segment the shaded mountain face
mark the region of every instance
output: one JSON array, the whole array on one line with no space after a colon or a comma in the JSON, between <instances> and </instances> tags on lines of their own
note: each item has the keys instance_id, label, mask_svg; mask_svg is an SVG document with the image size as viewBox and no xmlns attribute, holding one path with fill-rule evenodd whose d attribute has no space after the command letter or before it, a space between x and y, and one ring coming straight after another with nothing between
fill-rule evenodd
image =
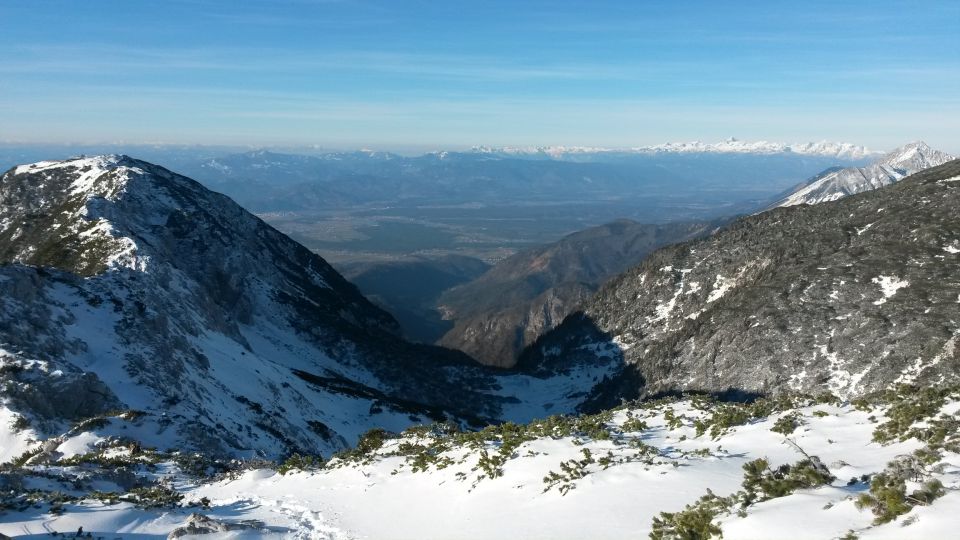
<instances>
[{"instance_id":1,"label":"shaded mountain face","mask_svg":"<svg viewBox=\"0 0 960 540\"><path fill-rule=\"evenodd\" d=\"M658 225L642 224L627 220L620 221L574 233L555 243L519 253L500 262L476 280L445 292L439 300L440 311L455 324L437 343L464 351L484 364L507 368L512 367L521 351L543 333L553 328L591 296L605 280L636 264L655 249L706 234L719 223L682 223Z\"/></svg>"},{"instance_id":2,"label":"shaded mountain face","mask_svg":"<svg viewBox=\"0 0 960 540\"><path fill-rule=\"evenodd\" d=\"M446 255L437 257L415 256L392 261L350 262L336 264L337 268L370 300L393 315L399 323L404 337L413 341L432 344L445 334L453 325L452 321L444 320L437 307L438 300L443 292L459 285L469 282L483 274L490 266L481 260L470 257L455 255Z\"/></svg>"},{"instance_id":3,"label":"shaded mountain face","mask_svg":"<svg viewBox=\"0 0 960 540\"><path fill-rule=\"evenodd\" d=\"M353 443L359 434L376 425L395 430L415 421L449 418L459 421L499 417L503 398L489 393L494 380L464 355L438 348L412 345L399 338L397 321L365 299L358 290L319 257L262 222L225 197L158 166L123 156L105 156L19 166L0 176L0 374L2 405L27 418L39 432L61 432L67 423L116 409L143 410L141 440L162 447L194 448L217 454L278 456L296 450L326 453Z\"/></svg>"},{"instance_id":4,"label":"shaded mountain face","mask_svg":"<svg viewBox=\"0 0 960 540\"><path fill-rule=\"evenodd\" d=\"M581 313L575 314L524 352L519 363L522 371L547 376L556 364L567 366L597 360L596 348L614 346L629 368L600 388L586 408L601 407L628 398L681 390L739 394L829 390L843 396L855 396L897 382L929 383L956 379L960 373L960 220L956 217L960 196L960 159L914 175L888 187L825 204L779 208L740 220L708 238L669 247L652 254L643 263L607 283Z\"/></svg>"},{"instance_id":5,"label":"shaded mountain face","mask_svg":"<svg viewBox=\"0 0 960 540\"><path fill-rule=\"evenodd\" d=\"M839 199L846 196L876 189L896 182L911 174L946 163L954 158L949 155L931 148L925 143L921 141L908 144L890 152L873 163L862 167L836 168L828 169L794 190L777 202L774 206L791 206L803 204L815 204Z\"/></svg>"}]
</instances>

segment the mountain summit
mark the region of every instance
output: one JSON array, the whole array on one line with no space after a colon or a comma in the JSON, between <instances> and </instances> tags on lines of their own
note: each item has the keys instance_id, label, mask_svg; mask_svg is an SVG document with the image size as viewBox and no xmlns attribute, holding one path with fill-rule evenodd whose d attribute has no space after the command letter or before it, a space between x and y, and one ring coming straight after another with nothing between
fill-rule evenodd
<instances>
[{"instance_id":1,"label":"mountain summit","mask_svg":"<svg viewBox=\"0 0 960 540\"><path fill-rule=\"evenodd\" d=\"M776 203L775 206L790 206L802 204L814 204L838 199L853 194L871 190L894 183L911 174L946 163L955 158L947 154L933 149L920 140L905 145L890 152L871 164L863 167L854 167L839 169L830 169L813 178Z\"/></svg>"},{"instance_id":2,"label":"mountain summit","mask_svg":"<svg viewBox=\"0 0 960 540\"><path fill-rule=\"evenodd\" d=\"M19 166L0 176L0 308L0 381L6 389L2 408L26 418L37 436L58 432L71 422L116 410L139 410L143 442L234 455L278 455L297 450L330 452L347 446L373 425L396 429L418 421L497 416L499 400L480 392L490 381L465 355L433 347L411 345L398 338L394 318L374 306L322 259L226 198L164 168L125 156L113 155Z\"/></svg>"}]
</instances>

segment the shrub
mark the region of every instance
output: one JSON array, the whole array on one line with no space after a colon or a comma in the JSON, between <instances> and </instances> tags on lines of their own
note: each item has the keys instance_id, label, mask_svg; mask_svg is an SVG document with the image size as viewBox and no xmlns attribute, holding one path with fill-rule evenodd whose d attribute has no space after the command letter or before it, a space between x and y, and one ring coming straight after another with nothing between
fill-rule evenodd
<instances>
[{"instance_id":1,"label":"shrub","mask_svg":"<svg viewBox=\"0 0 960 540\"><path fill-rule=\"evenodd\" d=\"M874 430L873 441L881 443L886 443L897 439L904 440L912 436L911 427L918 422L932 417L938 414L944 405L947 397L952 391L948 388L942 387L920 387L909 385L900 385L886 392L885 396L890 404L886 414L888 420L880 425Z\"/></svg>"},{"instance_id":2,"label":"shrub","mask_svg":"<svg viewBox=\"0 0 960 540\"><path fill-rule=\"evenodd\" d=\"M792 434L801 424L801 418L799 413L793 412L783 416L777 420L771 430L771 431L783 434L785 436Z\"/></svg>"},{"instance_id":3,"label":"shrub","mask_svg":"<svg viewBox=\"0 0 960 540\"><path fill-rule=\"evenodd\" d=\"M109 420L101 415L83 420L74 425L70 431L71 434L78 434L87 431L91 431L104 428L109 424Z\"/></svg>"},{"instance_id":4,"label":"shrub","mask_svg":"<svg viewBox=\"0 0 960 540\"><path fill-rule=\"evenodd\" d=\"M667 427L671 430L677 429L683 425L683 415L677 416L672 408L667 408L664 412L664 420L666 421ZM700 435L700 431L698 427L698 436Z\"/></svg>"},{"instance_id":5,"label":"shrub","mask_svg":"<svg viewBox=\"0 0 960 540\"><path fill-rule=\"evenodd\" d=\"M163 508L173 508L179 505L184 496L169 487L161 485L156 486L136 488L125 494L119 497L120 500L133 503L138 507L146 509Z\"/></svg>"},{"instance_id":6,"label":"shrub","mask_svg":"<svg viewBox=\"0 0 960 540\"><path fill-rule=\"evenodd\" d=\"M365 463L369 462L374 458L376 451L383 447L386 441L395 437L394 435L380 428L376 428L370 430L360 437L356 446L352 449L343 451L336 454L335 457L345 461L353 461Z\"/></svg>"},{"instance_id":7,"label":"shrub","mask_svg":"<svg viewBox=\"0 0 960 540\"><path fill-rule=\"evenodd\" d=\"M13 422L11 427L14 432L19 432L27 429L31 426L29 419L25 416L21 415L17 415L16 419Z\"/></svg>"},{"instance_id":8,"label":"shrub","mask_svg":"<svg viewBox=\"0 0 960 540\"><path fill-rule=\"evenodd\" d=\"M926 476L922 459L915 456L905 456L891 462L884 471L873 476L871 480L869 493L861 494L855 503L859 509L870 508L875 517L874 524L887 523L908 512L916 505L927 506L945 493L943 486L938 479L929 479L922 484L921 488L908 495L906 491L906 481L920 481Z\"/></svg>"},{"instance_id":9,"label":"shrub","mask_svg":"<svg viewBox=\"0 0 960 540\"><path fill-rule=\"evenodd\" d=\"M324 464L323 456L313 455L304 455L297 453L291 455L282 463L276 469L279 474L284 475L289 471L298 470L304 471L317 470L322 468Z\"/></svg>"},{"instance_id":10,"label":"shrub","mask_svg":"<svg viewBox=\"0 0 960 540\"><path fill-rule=\"evenodd\" d=\"M560 463L561 471L559 474L551 470L543 480L546 485L543 491L547 493L553 486L559 485L558 490L562 495L575 488L575 480L582 479L588 474L587 467L595 461L590 450L584 447L581 451L585 458L579 460L573 459L565 461ZM601 458L604 462L605 468L609 466L609 456L606 458Z\"/></svg>"},{"instance_id":11,"label":"shrub","mask_svg":"<svg viewBox=\"0 0 960 540\"><path fill-rule=\"evenodd\" d=\"M870 508L875 517L874 524L881 524L886 523L907 512L912 508L906 499L906 489L904 480L885 473L877 473L871 480L869 493L861 494L857 500L856 505L858 509Z\"/></svg>"},{"instance_id":12,"label":"shrub","mask_svg":"<svg viewBox=\"0 0 960 540\"><path fill-rule=\"evenodd\" d=\"M625 433L629 433L645 431L649 428L648 424L644 421L638 418L634 417L629 417L621 426L621 431Z\"/></svg>"},{"instance_id":13,"label":"shrub","mask_svg":"<svg viewBox=\"0 0 960 540\"><path fill-rule=\"evenodd\" d=\"M18 456L12 459L10 462L13 467L21 467L25 465L33 458L41 454L42 452L42 445L32 449L28 449Z\"/></svg>"},{"instance_id":14,"label":"shrub","mask_svg":"<svg viewBox=\"0 0 960 540\"><path fill-rule=\"evenodd\" d=\"M832 405L838 405L842 403L841 399L835 395L828 391L822 393L815 396L814 401L815 404Z\"/></svg>"},{"instance_id":15,"label":"shrub","mask_svg":"<svg viewBox=\"0 0 960 540\"><path fill-rule=\"evenodd\" d=\"M756 502L777 498L789 495L798 489L807 489L829 484L836 479L816 457L811 457L800 461L793 465L787 464L771 469L767 460L762 458L744 464L743 496L741 497L743 506L747 506Z\"/></svg>"},{"instance_id":16,"label":"shrub","mask_svg":"<svg viewBox=\"0 0 960 540\"><path fill-rule=\"evenodd\" d=\"M694 504L686 506L684 510L672 513L668 512L661 512L658 518L654 516L652 530L649 536L651 540L703 540L715 537L722 537L722 530L713 521L719 514L729 511L732 502L727 498L718 497L708 490L707 494L702 497Z\"/></svg>"}]
</instances>

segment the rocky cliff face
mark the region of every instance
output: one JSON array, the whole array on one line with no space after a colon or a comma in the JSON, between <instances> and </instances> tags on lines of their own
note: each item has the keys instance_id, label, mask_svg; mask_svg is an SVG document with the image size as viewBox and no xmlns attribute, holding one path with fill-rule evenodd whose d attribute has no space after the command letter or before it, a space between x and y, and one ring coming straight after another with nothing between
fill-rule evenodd
<instances>
[{"instance_id":1,"label":"rocky cliff face","mask_svg":"<svg viewBox=\"0 0 960 540\"><path fill-rule=\"evenodd\" d=\"M774 393L790 389L811 392L826 390L852 397L897 382L936 382L956 379L960 370L960 279L960 224L956 210L960 201L960 164L959 160L921 172L890 186L830 203L776 209L740 220L708 238L662 249L603 287L586 308L524 352L520 364L523 370L546 377L556 366L597 361L597 350L614 348L627 367L595 390L586 408L608 405L620 399L680 390L722 393Z\"/></svg>"},{"instance_id":2,"label":"rocky cliff face","mask_svg":"<svg viewBox=\"0 0 960 540\"><path fill-rule=\"evenodd\" d=\"M605 280L640 262L647 254L660 247L706 234L721 222L705 222L652 225L625 220L619 221L574 233L553 244L521 252L501 262L475 280L444 293L439 300L440 309L455 325L437 343L464 351L485 364L500 367L512 367L521 351L543 333L553 328L591 297Z\"/></svg>"},{"instance_id":3,"label":"rocky cliff face","mask_svg":"<svg viewBox=\"0 0 960 540\"><path fill-rule=\"evenodd\" d=\"M144 442L238 455L277 455L296 450L329 452L343 447L372 426L399 428L411 422L448 418L464 420L499 416L501 399L486 392L493 380L464 355L434 347L412 345L397 337L397 324L389 315L371 304L327 263L221 195L155 165L120 155L21 165L0 177L0 372L2 406L16 412L40 434L56 432L72 421L119 409L141 410Z\"/></svg>"},{"instance_id":4,"label":"rocky cliff face","mask_svg":"<svg viewBox=\"0 0 960 540\"><path fill-rule=\"evenodd\" d=\"M950 155L930 148L926 143L920 141L905 145L890 152L867 166L829 169L797 188L775 204L775 206L791 206L803 204L813 204L835 200L853 194L868 191L892 184L911 174L933 167L941 165L953 159Z\"/></svg>"}]
</instances>

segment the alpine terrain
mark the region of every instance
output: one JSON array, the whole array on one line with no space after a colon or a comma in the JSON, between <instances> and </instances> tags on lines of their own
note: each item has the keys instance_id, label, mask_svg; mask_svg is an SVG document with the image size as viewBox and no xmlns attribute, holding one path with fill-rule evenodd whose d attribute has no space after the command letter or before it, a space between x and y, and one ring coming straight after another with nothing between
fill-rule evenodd
<instances>
[{"instance_id":1,"label":"alpine terrain","mask_svg":"<svg viewBox=\"0 0 960 540\"><path fill-rule=\"evenodd\" d=\"M279 456L295 450L328 453L348 446L373 425L396 429L419 421L499 418L499 399L486 394L492 380L465 355L433 347L411 345L399 338L396 321L371 303L321 259L224 197L158 166L123 156L105 156L19 166L0 176L0 276L0 358L4 414L29 427L2 448L4 459L22 452L29 438L57 433L79 420L118 410L138 410L137 436L146 444L194 449L214 455Z\"/></svg>"},{"instance_id":2,"label":"alpine terrain","mask_svg":"<svg viewBox=\"0 0 960 540\"><path fill-rule=\"evenodd\" d=\"M706 234L718 226L722 221L666 224L658 225L642 224L629 220L618 221L574 233L554 243L524 251L505 259L474 280L444 292L438 301L439 310L455 324L437 343L464 351L482 363L500 367L512 367L521 351L543 333L553 328L591 296L604 281L636 264L657 248Z\"/></svg>"},{"instance_id":3,"label":"alpine terrain","mask_svg":"<svg viewBox=\"0 0 960 540\"><path fill-rule=\"evenodd\" d=\"M947 154L931 148L924 142L919 141L905 145L890 152L867 166L829 169L806 182L777 202L774 206L790 206L802 204L816 204L822 202L835 200L849 195L879 188L896 182L911 174L946 163L954 158Z\"/></svg>"},{"instance_id":4,"label":"alpine terrain","mask_svg":"<svg viewBox=\"0 0 960 540\"><path fill-rule=\"evenodd\" d=\"M524 352L519 364L525 372L547 372L581 362L596 362L598 344L615 344L626 367L596 398L591 407L615 406L620 400L679 391L694 391L741 396L799 391L810 392L831 391L844 398L882 389L894 382L936 383L958 379L960 355L956 346L960 327L960 226L956 212L960 199L960 159L911 176L892 186L826 204L780 208L741 219L708 238L669 247L652 254L644 262L607 283L585 307Z\"/></svg>"},{"instance_id":5,"label":"alpine terrain","mask_svg":"<svg viewBox=\"0 0 960 540\"><path fill-rule=\"evenodd\" d=\"M960 527L960 419L960 354L960 227L955 212L960 196L960 159L926 170L884 188L822 204L777 208L724 226L686 224L670 234L693 239L660 249L600 288L582 307L526 349L513 370L486 369L462 353L400 340L396 323L318 257L225 198L161 167L122 155L20 165L0 177L0 513L0 535L33 537L67 535L108 538L255 537L349 539L627 538L648 536L652 540L802 538L945 538ZM656 244L665 232L640 226L637 245ZM555 250L590 251L573 243Z\"/></svg>"}]
</instances>

